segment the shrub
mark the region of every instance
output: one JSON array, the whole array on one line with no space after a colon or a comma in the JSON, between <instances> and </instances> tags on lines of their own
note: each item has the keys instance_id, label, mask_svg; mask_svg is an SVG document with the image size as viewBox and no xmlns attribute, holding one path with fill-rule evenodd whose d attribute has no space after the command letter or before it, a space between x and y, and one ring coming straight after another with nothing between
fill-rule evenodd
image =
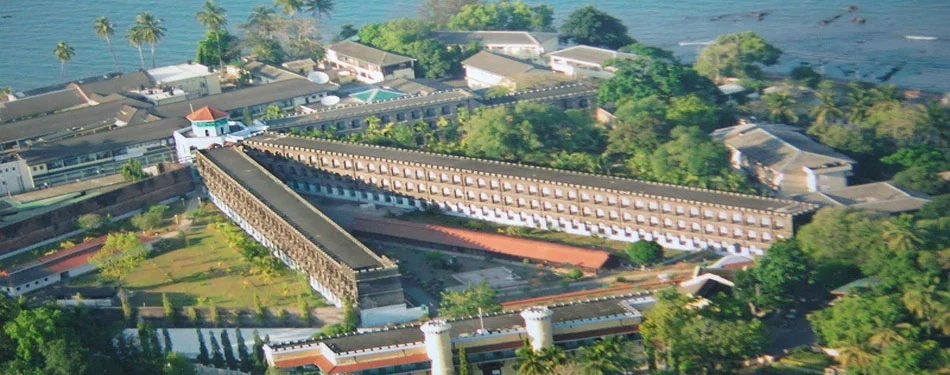
<instances>
[{"instance_id":1,"label":"shrub","mask_svg":"<svg viewBox=\"0 0 950 375\"><path fill-rule=\"evenodd\" d=\"M625 251L631 263L635 265L645 265L654 263L662 258L663 254L663 250L660 245L653 241L639 241L628 245Z\"/></svg>"},{"instance_id":2,"label":"shrub","mask_svg":"<svg viewBox=\"0 0 950 375\"><path fill-rule=\"evenodd\" d=\"M567 274L567 277L572 280L577 280L583 277L583 272L576 268L572 268Z\"/></svg>"}]
</instances>

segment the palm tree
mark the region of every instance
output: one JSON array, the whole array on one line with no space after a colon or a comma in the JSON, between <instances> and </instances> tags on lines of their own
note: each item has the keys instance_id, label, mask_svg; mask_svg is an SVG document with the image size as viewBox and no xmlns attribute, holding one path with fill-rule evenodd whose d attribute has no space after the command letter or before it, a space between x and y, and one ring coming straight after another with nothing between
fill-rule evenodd
<instances>
[{"instance_id":1,"label":"palm tree","mask_svg":"<svg viewBox=\"0 0 950 375\"><path fill-rule=\"evenodd\" d=\"M60 41L56 46L53 51L53 53L57 59L59 59L61 63L61 70L60 77L61 81L64 77L65 71L65 64L69 61L74 57L75 53L74 49L70 46L64 41Z\"/></svg>"},{"instance_id":2,"label":"palm tree","mask_svg":"<svg viewBox=\"0 0 950 375\"><path fill-rule=\"evenodd\" d=\"M932 330L935 328L945 334L950 333L950 302L950 292L943 290L940 286L940 280L937 278L930 280L922 280L905 290L902 296L902 301L906 308L922 321L922 324L930 335Z\"/></svg>"},{"instance_id":3,"label":"palm tree","mask_svg":"<svg viewBox=\"0 0 950 375\"><path fill-rule=\"evenodd\" d=\"M898 342L906 342L909 337L915 336L914 327L908 323L899 323L892 327L883 327L875 334L869 338L869 344L873 347L882 350L891 343Z\"/></svg>"},{"instance_id":4,"label":"palm tree","mask_svg":"<svg viewBox=\"0 0 950 375\"><path fill-rule=\"evenodd\" d=\"M517 359L516 363L517 373L520 375L546 375L551 369L548 362L541 356L539 352L535 352L528 340L525 340L524 345L516 351L516 355Z\"/></svg>"},{"instance_id":5,"label":"palm tree","mask_svg":"<svg viewBox=\"0 0 950 375\"><path fill-rule=\"evenodd\" d=\"M868 109L873 105L873 98L862 84L853 81L849 86L849 90L846 96L846 101L848 105L849 112L848 119L850 123L861 123L867 116Z\"/></svg>"},{"instance_id":6,"label":"palm tree","mask_svg":"<svg viewBox=\"0 0 950 375\"><path fill-rule=\"evenodd\" d=\"M94 21L93 28L94 31L98 37L105 39L108 45L110 53L113 57L114 71L118 72L119 68L117 58L111 43L111 38L115 33L115 26L106 16L100 16Z\"/></svg>"},{"instance_id":7,"label":"palm tree","mask_svg":"<svg viewBox=\"0 0 950 375\"><path fill-rule=\"evenodd\" d=\"M140 67L143 71L146 67L145 66L143 51L142 49L142 45L144 42L141 33L138 33L136 28L133 26L129 28L127 37L126 37L130 44L131 44L137 48L140 59Z\"/></svg>"},{"instance_id":8,"label":"palm tree","mask_svg":"<svg viewBox=\"0 0 950 375\"><path fill-rule=\"evenodd\" d=\"M301 10L304 5L304 0L275 0L275 6L280 8L285 14L289 16L293 15Z\"/></svg>"},{"instance_id":9,"label":"palm tree","mask_svg":"<svg viewBox=\"0 0 950 375\"><path fill-rule=\"evenodd\" d=\"M200 24L206 27L210 31L215 33L217 50L218 50L219 64L219 68L224 66L222 49L220 37L222 30L226 30L228 23L226 16L226 10L222 7L215 4L213 0L207 0L200 11L196 13L196 18Z\"/></svg>"},{"instance_id":10,"label":"palm tree","mask_svg":"<svg viewBox=\"0 0 950 375\"><path fill-rule=\"evenodd\" d=\"M335 5L333 0L306 0L305 4L307 8L307 11L313 13L314 17L321 18L325 15L328 19L330 17L330 13L334 10Z\"/></svg>"},{"instance_id":11,"label":"palm tree","mask_svg":"<svg viewBox=\"0 0 950 375\"><path fill-rule=\"evenodd\" d=\"M839 362L847 368L863 368L871 365L874 358L873 354L862 347L857 345L844 348L840 350L840 354L838 358Z\"/></svg>"},{"instance_id":12,"label":"palm tree","mask_svg":"<svg viewBox=\"0 0 950 375\"><path fill-rule=\"evenodd\" d=\"M150 46L152 65L153 69L155 65L154 53L156 44L161 41L167 29L160 24L164 21L162 19L154 17L150 12L145 12L138 15L130 33L130 35L136 35L138 40L141 42L148 43Z\"/></svg>"},{"instance_id":13,"label":"palm tree","mask_svg":"<svg viewBox=\"0 0 950 375\"><path fill-rule=\"evenodd\" d=\"M632 353L629 342L619 337L607 337L599 341L593 345L585 347L580 350L579 358L585 375L605 375L620 374L634 365L634 361L631 355Z\"/></svg>"},{"instance_id":14,"label":"palm tree","mask_svg":"<svg viewBox=\"0 0 950 375\"><path fill-rule=\"evenodd\" d=\"M916 230L907 216L884 222L885 229L882 235L887 242L889 248L898 253L901 253L919 248L923 243L922 239L917 235Z\"/></svg>"},{"instance_id":15,"label":"palm tree","mask_svg":"<svg viewBox=\"0 0 950 375\"><path fill-rule=\"evenodd\" d=\"M789 93L782 92L772 93L774 94L765 95L764 100L770 121L777 123L781 123L798 122L798 117L792 108L792 107L796 102Z\"/></svg>"},{"instance_id":16,"label":"palm tree","mask_svg":"<svg viewBox=\"0 0 950 375\"><path fill-rule=\"evenodd\" d=\"M247 19L246 23L240 26L248 30L256 30L261 33L267 35L274 31L274 22L276 19L276 13L272 8L261 5L258 5L253 8Z\"/></svg>"},{"instance_id":17,"label":"palm tree","mask_svg":"<svg viewBox=\"0 0 950 375\"><path fill-rule=\"evenodd\" d=\"M814 123L820 125L836 122L845 116L844 110L835 98L832 93L818 92L817 94L817 98L819 102L811 111L811 115L814 119Z\"/></svg>"}]
</instances>

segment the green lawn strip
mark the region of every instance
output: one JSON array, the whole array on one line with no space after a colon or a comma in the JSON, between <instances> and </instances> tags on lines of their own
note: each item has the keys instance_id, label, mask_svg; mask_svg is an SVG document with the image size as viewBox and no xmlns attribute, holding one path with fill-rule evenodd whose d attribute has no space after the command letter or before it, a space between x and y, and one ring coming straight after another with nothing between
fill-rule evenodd
<instances>
[{"instance_id":1,"label":"green lawn strip","mask_svg":"<svg viewBox=\"0 0 950 375\"><path fill-rule=\"evenodd\" d=\"M793 353L779 360L779 363L790 366L810 369L822 371L834 362L829 356L821 353L801 352L796 353Z\"/></svg>"},{"instance_id":2,"label":"green lawn strip","mask_svg":"<svg viewBox=\"0 0 950 375\"><path fill-rule=\"evenodd\" d=\"M135 292L132 302L138 306L161 306L161 294L165 293L176 307L194 306L213 301L220 308L248 308L253 306L255 295L260 297L262 304L269 308L297 306L298 295L308 298L312 307L322 304L322 300L312 293L304 278L292 271L285 269L282 274L269 279L251 272L251 264L227 244L220 233L203 225L197 225L187 232L189 246L152 257L145 261L139 269L130 274L122 281L123 287ZM89 286L114 284L96 274L72 280L70 284Z\"/></svg>"}]
</instances>

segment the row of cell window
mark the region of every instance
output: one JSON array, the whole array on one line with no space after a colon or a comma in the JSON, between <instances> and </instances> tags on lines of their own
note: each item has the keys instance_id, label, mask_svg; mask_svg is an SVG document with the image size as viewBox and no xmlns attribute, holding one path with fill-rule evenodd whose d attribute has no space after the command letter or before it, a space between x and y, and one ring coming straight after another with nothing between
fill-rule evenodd
<instances>
[{"instance_id":1,"label":"row of cell window","mask_svg":"<svg viewBox=\"0 0 950 375\"><path fill-rule=\"evenodd\" d=\"M474 186L499 190L546 197L564 198L613 206L628 207L632 206L642 210L659 211L694 217L702 216L709 219L769 227L773 225L773 219L768 216L760 216L727 211L719 211L707 208L687 207L664 202L652 201L612 195L554 187L533 185L494 179L487 179L414 168L403 168L368 162L356 161L355 166L356 170L428 181ZM455 197L467 196L471 200L491 201L497 203L502 199L496 193L489 198L483 191L478 198L473 190L463 194L461 189L456 189ZM355 164L349 160L321 157L321 164L325 166L341 167L351 170ZM389 178L370 177L372 184L390 186ZM783 219L775 219L774 226L781 228L785 225ZM517 198L517 203L522 206L528 204L524 198ZM515 204L515 198L505 196L506 203ZM400 190L402 183L394 179L395 187ZM531 200L531 207L537 207L537 200ZM447 196L452 194L451 190L441 193ZM411 186L406 190L414 190ZM291 167L291 174L295 172Z\"/></svg>"}]
</instances>

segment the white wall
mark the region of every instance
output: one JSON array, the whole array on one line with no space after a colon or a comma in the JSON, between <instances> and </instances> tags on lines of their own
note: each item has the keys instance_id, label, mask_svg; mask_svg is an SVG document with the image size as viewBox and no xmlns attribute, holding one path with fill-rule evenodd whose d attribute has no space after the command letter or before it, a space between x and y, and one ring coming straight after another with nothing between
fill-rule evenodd
<instances>
[{"instance_id":1,"label":"white wall","mask_svg":"<svg viewBox=\"0 0 950 375\"><path fill-rule=\"evenodd\" d=\"M199 350L196 329L192 328L168 328L174 352L191 357L197 357ZM315 328L257 328L259 334L262 339L269 334L271 342L281 342L301 340L312 336L321 330ZM201 328L206 345L210 351L210 335L213 333L220 344L220 334L223 329ZM241 332L249 351L253 350L254 328L241 328ZM236 329L227 328L228 333L235 355L237 355ZM137 329L125 329L124 334L137 338ZM161 328L158 332L160 342L164 345Z\"/></svg>"},{"instance_id":2,"label":"white wall","mask_svg":"<svg viewBox=\"0 0 950 375\"><path fill-rule=\"evenodd\" d=\"M0 163L0 195L4 196L12 194L16 194L34 189L29 167L25 160L21 159L17 159L6 163Z\"/></svg>"},{"instance_id":3,"label":"white wall","mask_svg":"<svg viewBox=\"0 0 950 375\"><path fill-rule=\"evenodd\" d=\"M505 80L505 77L470 66L465 66L466 78L468 86L472 89L480 89L503 85Z\"/></svg>"}]
</instances>

